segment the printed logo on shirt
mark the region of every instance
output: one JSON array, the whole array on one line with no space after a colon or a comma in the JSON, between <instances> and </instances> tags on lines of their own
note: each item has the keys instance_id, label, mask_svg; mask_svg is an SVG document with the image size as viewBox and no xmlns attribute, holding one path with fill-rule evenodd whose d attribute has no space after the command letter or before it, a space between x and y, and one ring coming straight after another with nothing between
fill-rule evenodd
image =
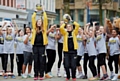
<instances>
[{"instance_id":1,"label":"printed logo on shirt","mask_svg":"<svg viewBox=\"0 0 120 81\"><path fill-rule=\"evenodd\" d=\"M55 34L50 33L49 36L51 37L55 37Z\"/></svg>"},{"instance_id":2,"label":"printed logo on shirt","mask_svg":"<svg viewBox=\"0 0 120 81\"><path fill-rule=\"evenodd\" d=\"M83 41L82 38L77 38L78 41L82 42Z\"/></svg>"},{"instance_id":3,"label":"printed logo on shirt","mask_svg":"<svg viewBox=\"0 0 120 81\"><path fill-rule=\"evenodd\" d=\"M73 36L68 36L68 38L73 38Z\"/></svg>"},{"instance_id":4,"label":"printed logo on shirt","mask_svg":"<svg viewBox=\"0 0 120 81\"><path fill-rule=\"evenodd\" d=\"M101 38L101 36L97 36L96 40L99 41Z\"/></svg>"},{"instance_id":5,"label":"printed logo on shirt","mask_svg":"<svg viewBox=\"0 0 120 81\"><path fill-rule=\"evenodd\" d=\"M90 40L89 38L87 41L87 45L90 41Z\"/></svg>"},{"instance_id":6,"label":"printed logo on shirt","mask_svg":"<svg viewBox=\"0 0 120 81\"><path fill-rule=\"evenodd\" d=\"M1 38L0 39L2 41L5 39Z\"/></svg>"},{"instance_id":7,"label":"printed logo on shirt","mask_svg":"<svg viewBox=\"0 0 120 81\"><path fill-rule=\"evenodd\" d=\"M22 38L18 38L18 42L23 42L23 39Z\"/></svg>"},{"instance_id":8,"label":"printed logo on shirt","mask_svg":"<svg viewBox=\"0 0 120 81\"><path fill-rule=\"evenodd\" d=\"M110 40L109 42L112 44L116 43L116 40Z\"/></svg>"},{"instance_id":9,"label":"printed logo on shirt","mask_svg":"<svg viewBox=\"0 0 120 81\"><path fill-rule=\"evenodd\" d=\"M6 36L6 40L10 41L13 40L12 36Z\"/></svg>"}]
</instances>

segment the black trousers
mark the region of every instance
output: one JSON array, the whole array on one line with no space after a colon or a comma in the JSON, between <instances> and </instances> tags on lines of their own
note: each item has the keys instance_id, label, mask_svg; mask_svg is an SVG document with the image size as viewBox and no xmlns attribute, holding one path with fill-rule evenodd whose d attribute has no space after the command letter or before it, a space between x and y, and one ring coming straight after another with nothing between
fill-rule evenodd
<instances>
[{"instance_id":1,"label":"black trousers","mask_svg":"<svg viewBox=\"0 0 120 81\"><path fill-rule=\"evenodd\" d=\"M4 54L0 54L2 65L2 69L4 69Z\"/></svg>"},{"instance_id":2,"label":"black trousers","mask_svg":"<svg viewBox=\"0 0 120 81\"><path fill-rule=\"evenodd\" d=\"M96 56L90 56L89 59L89 67L93 75L93 77L97 76L97 72L94 60L95 60Z\"/></svg>"},{"instance_id":3,"label":"black trousers","mask_svg":"<svg viewBox=\"0 0 120 81\"><path fill-rule=\"evenodd\" d=\"M97 66L98 74L100 74L100 66L104 65L106 69L107 72L106 60L105 56L106 58L106 54L104 53L100 53L102 54L98 54L97 57Z\"/></svg>"},{"instance_id":4,"label":"black trousers","mask_svg":"<svg viewBox=\"0 0 120 81\"><path fill-rule=\"evenodd\" d=\"M40 73L40 77L43 77L44 75L46 63L46 59L45 50L45 46L33 46L34 60L34 76L37 77L39 76L39 72Z\"/></svg>"},{"instance_id":5,"label":"black trousers","mask_svg":"<svg viewBox=\"0 0 120 81\"><path fill-rule=\"evenodd\" d=\"M16 58L17 64L18 75L19 74L21 74L22 70L22 66L24 61L24 57L23 54L17 54L17 60Z\"/></svg>"},{"instance_id":6,"label":"black trousers","mask_svg":"<svg viewBox=\"0 0 120 81\"><path fill-rule=\"evenodd\" d=\"M51 70L55 61L56 55L56 51L54 50L48 49L46 50L47 54L47 58L48 60L46 66L46 73L51 72Z\"/></svg>"},{"instance_id":7,"label":"black trousers","mask_svg":"<svg viewBox=\"0 0 120 81\"><path fill-rule=\"evenodd\" d=\"M8 58L8 54L4 54L4 68L5 74L7 72L7 68ZM13 73L14 61L14 54L10 54L11 67L11 72Z\"/></svg>"},{"instance_id":8,"label":"black trousers","mask_svg":"<svg viewBox=\"0 0 120 81\"><path fill-rule=\"evenodd\" d=\"M82 57L83 56L77 56L77 66L81 66L80 61Z\"/></svg>"},{"instance_id":9,"label":"black trousers","mask_svg":"<svg viewBox=\"0 0 120 81\"><path fill-rule=\"evenodd\" d=\"M113 72L113 67L112 64L114 60L115 72L117 75L118 73L118 65L119 57L119 53L118 55L110 56L109 57L108 65L111 72L112 70Z\"/></svg>"},{"instance_id":10,"label":"black trousers","mask_svg":"<svg viewBox=\"0 0 120 81\"><path fill-rule=\"evenodd\" d=\"M87 77L87 65L89 58L88 53L85 53L84 56L84 64L83 65L84 73Z\"/></svg>"},{"instance_id":11,"label":"black trousers","mask_svg":"<svg viewBox=\"0 0 120 81\"><path fill-rule=\"evenodd\" d=\"M59 43L58 41L58 59L59 57L58 64L58 68L62 67L61 66L62 58L62 54L63 50L62 52L63 47L63 43Z\"/></svg>"},{"instance_id":12,"label":"black trousers","mask_svg":"<svg viewBox=\"0 0 120 81\"><path fill-rule=\"evenodd\" d=\"M72 78L76 78L76 64L77 58L77 54L73 54L65 53L64 56L64 66L66 71L67 77L69 80L70 78L70 68L72 73Z\"/></svg>"}]
</instances>

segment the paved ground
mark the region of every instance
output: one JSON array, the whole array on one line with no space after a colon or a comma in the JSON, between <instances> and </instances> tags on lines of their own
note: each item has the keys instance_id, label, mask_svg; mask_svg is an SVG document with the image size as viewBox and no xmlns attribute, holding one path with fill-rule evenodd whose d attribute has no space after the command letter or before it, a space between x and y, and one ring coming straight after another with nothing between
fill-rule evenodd
<instances>
[{"instance_id":1,"label":"paved ground","mask_svg":"<svg viewBox=\"0 0 120 81\"><path fill-rule=\"evenodd\" d=\"M58 57L56 57L56 61L52 70L52 72L54 76L54 78L48 79L43 80L46 81L65 81L65 78L61 77L62 78L60 78L56 76L57 72L57 65ZM16 75L16 79L11 79L10 77L7 79L3 79L2 75L1 77L0 75L0 81L33 81L33 78L26 79L22 79L22 78L17 76L17 68L16 70L17 66L15 64L14 74ZM90 70L88 68L88 77L91 77L92 75ZM61 70L62 77L64 75L64 70L62 65ZM89 81L87 80L83 80L79 79L76 81ZM8 63L8 71L10 68L10 63ZM109 69L108 67L108 74L110 74ZM0 71L1 69L1 61L0 63ZM83 61L81 61L81 64L83 64ZM95 59L95 64L97 62ZM33 75L33 71L32 69L32 73ZM27 75L27 70L26 73ZM101 76L102 76L102 75L101 74ZM38 79L38 81L39 81L39 80ZM119 79L119 81L120 81L120 80Z\"/></svg>"}]
</instances>

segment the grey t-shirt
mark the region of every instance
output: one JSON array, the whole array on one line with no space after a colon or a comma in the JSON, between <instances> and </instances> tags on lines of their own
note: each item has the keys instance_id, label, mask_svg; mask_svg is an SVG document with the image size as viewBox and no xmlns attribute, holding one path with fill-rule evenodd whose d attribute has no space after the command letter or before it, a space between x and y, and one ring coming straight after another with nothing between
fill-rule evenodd
<instances>
[{"instance_id":1,"label":"grey t-shirt","mask_svg":"<svg viewBox=\"0 0 120 81\"><path fill-rule=\"evenodd\" d=\"M77 55L79 56L83 56L84 54L84 46L82 37L79 35L77 35L77 40L78 44Z\"/></svg>"},{"instance_id":2,"label":"grey t-shirt","mask_svg":"<svg viewBox=\"0 0 120 81\"><path fill-rule=\"evenodd\" d=\"M25 46L23 41L23 37L25 36L19 37L21 36L15 38L15 39L17 46L16 50L16 54L23 54L23 51L25 47L23 46Z\"/></svg>"},{"instance_id":3,"label":"grey t-shirt","mask_svg":"<svg viewBox=\"0 0 120 81\"><path fill-rule=\"evenodd\" d=\"M29 38L28 43L26 44L24 44L24 50L22 51L31 52L32 52L32 47L31 40L32 34ZM23 40L24 41L25 41L28 35L24 35Z\"/></svg>"},{"instance_id":4,"label":"grey t-shirt","mask_svg":"<svg viewBox=\"0 0 120 81\"><path fill-rule=\"evenodd\" d=\"M48 35L48 46L47 44L46 49L50 49L55 50L55 45L56 41L55 40L55 36L56 32L52 33L51 31Z\"/></svg>"},{"instance_id":5,"label":"grey t-shirt","mask_svg":"<svg viewBox=\"0 0 120 81\"><path fill-rule=\"evenodd\" d=\"M3 47L4 39L2 35L0 37L0 54L3 54Z\"/></svg>"},{"instance_id":6,"label":"grey t-shirt","mask_svg":"<svg viewBox=\"0 0 120 81\"><path fill-rule=\"evenodd\" d=\"M102 53L107 53L106 44L106 35L105 34L100 34L102 35L98 35L96 38L96 47L99 54Z\"/></svg>"},{"instance_id":7,"label":"grey t-shirt","mask_svg":"<svg viewBox=\"0 0 120 81\"><path fill-rule=\"evenodd\" d=\"M14 42L15 38L15 34L13 33L9 34L11 35L7 35L5 34L7 33L3 34L4 40L3 53L5 54L9 54L14 53L14 44L15 40Z\"/></svg>"},{"instance_id":8,"label":"grey t-shirt","mask_svg":"<svg viewBox=\"0 0 120 81\"><path fill-rule=\"evenodd\" d=\"M115 54L120 54L120 49L119 44L120 46L120 41L118 37L113 38L112 36L109 40L108 45L110 48L110 56L117 55Z\"/></svg>"},{"instance_id":9,"label":"grey t-shirt","mask_svg":"<svg viewBox=\"0 0 120 81\"><path fill-rule=\"evenodd\" d=\"M95 45L94 42L95 44L95 39L93 38L87 38L87 42L86 45L89 56L96 56L97 54L96 47L95 49Z\"/></svg>"}]
</instances>

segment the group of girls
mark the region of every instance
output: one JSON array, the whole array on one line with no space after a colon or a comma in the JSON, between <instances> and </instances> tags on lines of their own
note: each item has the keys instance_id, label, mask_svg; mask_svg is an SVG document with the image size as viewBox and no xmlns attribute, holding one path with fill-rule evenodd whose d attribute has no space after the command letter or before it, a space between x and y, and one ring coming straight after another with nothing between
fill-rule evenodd
<instances>
[{"instance_id":1,"label":"group of girls","mask_svg":"<svg viewBox=\"0 0 120 81\"><path fill-rule=\"evenodd\" d=\"M15 75L13 74L14 62L14 54L16 49L17 58L16 56L18 75L23 77L21 78L34 77L34 80L39 80L37 79L43 80L44 78L44 72L46 78L50 78L53 77L51 70L55 61L56 55L56 41L58 44L58 54L59 58L58 65L58 69L57 76L59 77L61 76L60 71L61 64L62 60L62 53L64 54L63 63L66 75L66 81L69 81L71 72L72 80L76 81L76 77L77 78L87 79L88 78L87 71L87 64L89 60L89 67L93 75L93 77L88 80L96 80L99 78L104 81L108 79L109 77L107 73L106 61L106 57L107 49L105 48L108 46L109 57L108 60L108 65L110 69L111 72L110 77L111 80L117 80L118 74L118 64L120 49L119 51L119 46L120 42L118 32L116 29L113 29L107 46L106 45L106 38L108 35L106 32L106 24L103 28L101 25L97 31L95 26L96 22L93 22L93 26L89 26L91 25L87 23L83 30L77 22L73 21L70 16L66 17L69 19L70 24L63 21L60 22L60 28L57 28L57 25L50 25L48 30L48 24L46 12L45 12L43 8L43 18L39 19L36 22L36 15L38 11L38 10L33 13L32 18L32 31L30 27L26 27L23 32L23 30L19 30L17 29L17 25L15 23L15 31L12 30L12 27L7 26L6 31L2 31L2 29L6 23L1 27L0 28L0 55L2 59L2 67L4 71L4 75L3 73L5 79L8 78L7 71L8 55L10 55L11 67L11 74L12 72L11 78L15 78ZM82 68L80 64L81 59L83 55L84 57L83 67L84 71L84 75L83 76ZM31 75L32 63L34 59L34 76ZM95 63L94 61L97 56L98 63L98 67L96 69ZM101 79L100 76L100 66L102 69L103 76ZM113 68L112 64L114 60L115 68L115 73L113 72ZM28 65L28 75L25 74L27 65ZM78 73L76 76L76 67L78 69Z\"/></svg>"}]
</instances>

